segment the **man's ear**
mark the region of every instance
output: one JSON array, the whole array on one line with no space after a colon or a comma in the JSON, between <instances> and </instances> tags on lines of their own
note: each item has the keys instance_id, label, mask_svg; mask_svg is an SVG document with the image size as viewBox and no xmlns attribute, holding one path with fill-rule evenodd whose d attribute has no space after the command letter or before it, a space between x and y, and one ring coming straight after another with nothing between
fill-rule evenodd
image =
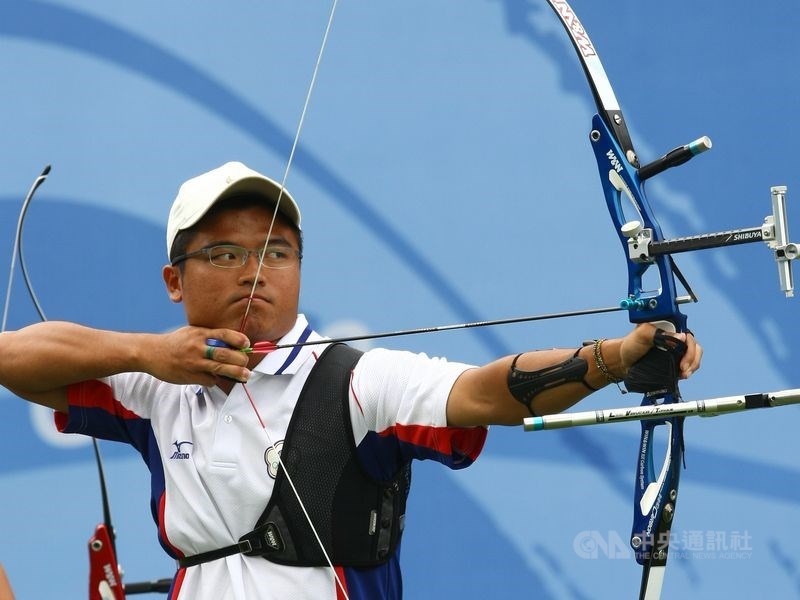
<instances>
[{"instance_id":1,"label":"man's ear","mask_svg":"<svg viewBox=\"0 0 800 600\"><path fill-rule=\"evenodd\" d=\"M182 283L180 270L178 266L167 265L162 269L162 274L170 300L175 303L180 303L182 300Z\"/></svg>"}]
</instances>

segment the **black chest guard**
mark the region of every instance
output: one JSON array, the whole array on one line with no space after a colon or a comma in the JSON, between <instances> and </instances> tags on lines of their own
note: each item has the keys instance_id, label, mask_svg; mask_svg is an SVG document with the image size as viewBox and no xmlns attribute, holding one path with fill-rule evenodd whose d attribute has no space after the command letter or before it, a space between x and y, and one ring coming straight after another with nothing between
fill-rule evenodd
<instances>
[{"instance_id":1,"label":"black chest guard","mask_svg":"<svg viewBox=\"0 0 800 600\"><path fill-rule=\"evenodd\" d=\"M361 567L383 564L394 550L401 537L406 501L410 483L410 465L406 464L391 482L379 482L368 476L361 467L356 454L349 405L349 389L351 373L362 352L341 344L334 344L323 352L304 386L290 422L281 454L282 461L289 473L329 556L335 565ZM270 546L263 556L272 562L300 566L326 566L327 562L282 469L280 468L269 504L258 521L256 529L270 528L278 535L271 540L279 547Z\"/></svg>"},{"instance_id":2,"label":"black chest guard","mask_svg":"<svg viewBox=\"0 0 800 600\"><path fill-rule=\"evenodd\" d=\"M391 481L374 480L361 467L356 453L349 406L349 389L351 372L363 353L340 343L325 349L310 373L296 404L282 449L281 458L333 564L338 566L369 567L385 563L395 550L402 535L406 502L410 484L410 463L405 463ZM181 559L180 566L190 566L239 552L248 555L259 555L273 562L295 566L327 566L327 562L282 467L280 467L269 503L252 531L240 538L239 544Z\"/></svg>"}]
</instances>

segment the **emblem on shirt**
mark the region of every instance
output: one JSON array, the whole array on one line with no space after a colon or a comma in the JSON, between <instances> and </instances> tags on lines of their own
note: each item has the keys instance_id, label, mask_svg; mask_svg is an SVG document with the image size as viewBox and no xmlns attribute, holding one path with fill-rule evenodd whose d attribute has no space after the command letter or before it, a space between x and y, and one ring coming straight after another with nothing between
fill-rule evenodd
<instances>
[{"instance_id":1,"label":"emblem on shirt","mask_svg":"<svg viewBox=\"0 0 800 600\"><path fill-rule=\"evenodd\" d=\"M186 460L190 458L190 453L189 455L188 449L184 449L184 445L193 446L193 443L190 441L179 441L177 440L171 444L176 447L176 451L171 455L170 459L179 460Z\"/></svg>"},{"instance_id":2,"label":"emblem on shirt","mask_svg":"<svg viewBox=\"0 0 800 600\"><path fill-rule=\"evenodd\" d=\"M274 446L270 446L265 452L264 457L267 467L269 476L274 479L276 478L278 470L280 464L279 459L283 445L283 441L278 441Z\"/></svg>"}]
</instances>

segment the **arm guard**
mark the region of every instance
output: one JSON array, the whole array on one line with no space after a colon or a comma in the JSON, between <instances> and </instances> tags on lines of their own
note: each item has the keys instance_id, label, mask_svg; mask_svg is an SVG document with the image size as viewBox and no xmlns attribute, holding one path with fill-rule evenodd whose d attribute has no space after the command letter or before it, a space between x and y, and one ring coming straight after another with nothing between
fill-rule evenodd
<instances>
[{"instance_id":1,"label":"arm guard","mask_svg":"<svg viewBox=\"0 0 800 600\"><path fill-rule=\"evenodd\" d=\"M532 405L535 396L544 391L572 382L579 382L591 391L596 391L593 387L589 386L584 379L588 369L587 361L578 357L579 348L571 358L559 364L534 371L523 371L516 368L516 363L521 353L515 357L510 368L507 380L509 391L519 402L526 406L532 416L537 416Z\"/></svg>"}]
</instances>

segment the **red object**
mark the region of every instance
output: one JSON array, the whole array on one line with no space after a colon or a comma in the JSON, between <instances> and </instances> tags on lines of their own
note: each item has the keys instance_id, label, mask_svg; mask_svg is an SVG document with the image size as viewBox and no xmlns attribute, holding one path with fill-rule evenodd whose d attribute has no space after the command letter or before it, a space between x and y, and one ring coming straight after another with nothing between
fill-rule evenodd
<instances>
[{"instance_id":1,"label":"red object","mask_svg":"<svg viewBox=\"0 0 800 600\"><path fill-rule=\"evenodd\" d=\"M277 349L277 345L272 342L268 341L264 341L260 342L257 342L251 346L254 353L263 353L267 354Z\"/></svg>"},{"instance_id":2,"label":"red object","mask_svg":"<svg viewBox=\"0 0 800 600\"><path fill-rule=\"evenodd\" d=\"M125 596L122 582L119 572L116 556L109 531L105 524L99 524L88 543L90 567L89 574L89 600L124 600Z\"/></svg>"}]
</instances>

